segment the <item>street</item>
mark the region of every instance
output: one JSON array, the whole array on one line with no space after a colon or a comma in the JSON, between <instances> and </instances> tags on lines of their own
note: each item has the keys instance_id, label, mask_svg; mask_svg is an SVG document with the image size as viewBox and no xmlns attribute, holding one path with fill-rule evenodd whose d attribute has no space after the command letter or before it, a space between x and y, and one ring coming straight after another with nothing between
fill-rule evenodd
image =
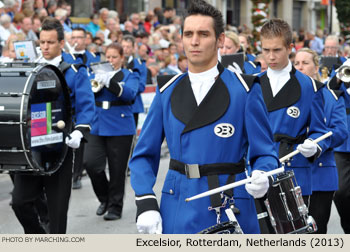
<instances>
[{"instance_id":1,"label":"street","mask_svg":"<svg viewBox=\"0 0 350 252\"><path fill-rule=\"evenodd\" d=\"M68 223L67 234L133 234L137 233L135 224L136 208L134 198L134 193L130 184L130 177L127 177L125 192L123 214L122 219L115 221L105 221L102 216L97 216L95 213L99 203L92 189L91 182L87 175L82 178L82 189L76 190L72 190L68 215ZM23 234L23 230L9 205L11 197L10 192L12 189L12 183L8 174L0 174L0 234ZM160 196L161 186L168 168L169 161L169 157L167 156L161 159L158 179L154 189L158 199ZM339 218L336 210L333 204L331 219L328 225L328 233L333 234L342 234L343 232L340 226Z\"/></svg>"}]
</instances>

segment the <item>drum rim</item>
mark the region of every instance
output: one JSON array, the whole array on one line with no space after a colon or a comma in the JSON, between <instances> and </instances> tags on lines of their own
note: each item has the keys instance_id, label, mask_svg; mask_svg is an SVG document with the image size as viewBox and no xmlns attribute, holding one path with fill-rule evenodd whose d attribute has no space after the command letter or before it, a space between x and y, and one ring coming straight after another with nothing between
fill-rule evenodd
<instances>
[{"instance_id":1,"label":"drum rim","mask_svg":"<svg viewBox=\"0 0 350 252\"><path fill-rule=\"evenodd\" d=\"M24 89L26 92L29 87L32 88L35 78L31 78L45 68L48 68L54 72L59 80L60 80L61 84L62 91L65 97L66 107L71 108L66 110L67 115L66 122L66 129L71 131L72 125L72 110L69 87L65 79L64 74L56 66L49 64L39 64L31 70L31 72L27 79ZM62 151L64 151L63 155L58 161L58 163L55 168L48 171L45 171L39 168L41 167L36 168L30 160L29 154L31 153L30 148L29 148L29 152L24 152L27 161L31 168L33 172L45 175L50 175L54 173L59 170L63 163L67 155L69 146L65 146ZM25 148L24 133L24 129L21 123L20 132L22 144L24 150L28 150ZM20 117L22 122L24 121L24 116L25 116L23 112L24 108L24 96L22 96ZM32 172L28 169L27 170L28 172ZM28 101L29 103L29 98Z\"/></svg>"}]
</instances>

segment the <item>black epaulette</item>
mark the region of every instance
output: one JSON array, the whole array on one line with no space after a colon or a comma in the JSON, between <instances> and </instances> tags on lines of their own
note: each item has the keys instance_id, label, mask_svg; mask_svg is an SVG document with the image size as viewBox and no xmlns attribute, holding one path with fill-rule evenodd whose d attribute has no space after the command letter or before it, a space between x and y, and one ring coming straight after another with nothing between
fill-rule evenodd
<instances>
[{"instance_id":1,"label":"black epaulette","mask_svg":"<svg viewBox=\"0 0 350 252\"><path fill-rule=\"evenodd\" d=\"M259 77L253 75L249 75L243 74L235 73L238 78L240 81L242 85L243 85L247 92L249 92L251 88L255 82L259 82Z\"/></svg>"},{"instance_id":2,"label":"black epaulette","mask_svg":"<svg viewBox=\"0 0 350 252\"><path fill-rule=\"evenodd\" d=\"M341 84L342 83L338 83L337 80L336 76L332 76L334 77L328 81L327 86L330 89L334 90L338 90L340 88Z\"/></svg>"},{"instance_id":3,"label":"black epaulette","mask_svg":"<svg viewBox=\"0 0 350 252\"><path fill-rule=\"evenodd\" d=\"M183 74L178 74L176 75L161 75L157 76L157 81L158 87L160 91L161 92L162 92L180 76Z\"/></svg>"}]
</instances>

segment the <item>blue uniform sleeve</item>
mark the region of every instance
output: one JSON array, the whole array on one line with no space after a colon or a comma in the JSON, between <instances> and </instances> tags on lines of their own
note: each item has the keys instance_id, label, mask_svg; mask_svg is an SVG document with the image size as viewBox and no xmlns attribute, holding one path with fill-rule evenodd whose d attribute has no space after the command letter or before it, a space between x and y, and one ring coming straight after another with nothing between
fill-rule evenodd
<instances>
[{"instance_id":1,"label":"blue uniform sleeve","mask_svg":"<svg viewBox=\"0 0 350 252\"><path fill-rule=\"evenodd\" d=\"M328 132L327 128L324 121L325 117L323 106L324 102L323 99L323 95L321 90L320 90L315 93L313 98L312 101L310 120L310 127L309 129L308 138L315 139L319 137ZM322 151L322 153L328 149L330 145L330 138L326 138L318 143L318 145L321 149L313 157L309 158L307 158L311 161L313 161L320 156Z\"/></svg>"},{"instance_id":2,"label":"blue uniform sleeve","mask_svg":"<svg viewBox=\"0 0 350 252\"><path fill-rule=\"evenodd\" d=\"M95 102L94 97L89 79L87 75L86 67L80 67L78 71L72 76L74 83L74 100L72 101L75 105L76 129L86 128L86 127L90 128L94 115L95 111Z\"/></svg>"},{"instance_id":3,"label":"blue uniform sleeve","mask_svg":"<svg viewBox=\"0 0 350 252\"><path fill-rule=\"evenodd\" d=\"M249 145L249 154L248 159L250 164L253 169L256 169L266 171L272 170L278 168L279 164L277 153L274 148L272 131L269 123L268 118L267 110L262 97L262 93L261 88L259 84L254 84L248 94L245 111L245 121L246 133L248 137Z\"/></svg>"},{"instance_id":4,"label":"blue uniform sleeve","mask_svg":"<svg viewBox=\"0 0 350 252\"><path fill-rule=\"evenodd\" d=\"M347 131L347 122L345 105L343 97L339 97L339 99L337 100L333 99L329 102L332 102L333 108L330 117L330 121L328 125L329 130L333 132L332 136L330 138L331 142L330 144L330 148L334 148L340 145L346 140L348 136ZM326 103L327 105L327 100Z\"/></svg>"},{"instance_id":5,"label":"blue uniform sleeve","mask_svg":"<svg viewBox=\"0 0 350 252\"><path fill-rule=\"evenodd\" d=\"M147 80L147 68L145 63L143 62L139 63L139 60L136 60L135 58L134 62L135 62L133 71L135 71L139 73L140 77L139 81L138 94L142 93L145 89L146 84Z\"/></svg>"},{"instance_id":6,"label":"blue uniform sleeve","mask_svg":"<svg viewBox=\"0 0 350 252\"><path fill-rule=\"evenodd\" d=\"M123 81L124 83L122 84L118 82L113 79L111 79L109 87L107 89L114 94L124 101L131 101L135 100L136 94L137 94L138 86L139 75L137 73L133 73L127 72L127 74Z\"/></svg>"},{"instance_id":7,"label":"blue uniform sleeve","mask_svg":"<svg viewBox=\"0 0 350 252\"><path fill-rule=\"evenodd\" d=\"M153 188L156 181L159 166L161 146L164 138L163 117L161 99L158 88L155 97L152 103L148 114L142 128L138 141L134 150L133 155L129 163L129 165L131 172L131 185L136 194L137 216L143 212L150 210L155 210L159 211L159 209Z\"/></svg>"}]
</instances>

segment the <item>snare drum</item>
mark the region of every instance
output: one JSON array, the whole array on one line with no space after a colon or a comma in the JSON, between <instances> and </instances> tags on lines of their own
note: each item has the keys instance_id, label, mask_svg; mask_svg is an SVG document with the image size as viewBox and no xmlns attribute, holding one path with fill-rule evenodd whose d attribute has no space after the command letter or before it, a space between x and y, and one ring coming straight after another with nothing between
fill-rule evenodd
<instances>
[{"instance_id":1,"label":"snare drum","mask_svg":"<svg viewBox=\"0 0 350 252\"><path fill-rule=\"evenodd\" d=\"M317 230L316 224L312 217L308 215L308 209L303 200L300 186L297 185L293 171L287 171L280 174L275 177L273 182L268 191L265 203L272 224L277 234L281 234L294 233L298 234L307 233L311 233Z\"/></svg>"},{"instance_id":2,"label":"snare drum","mask_svg":"<svg viewBox=\"0 0 350 252\"><path fill-rule=\"evenodd\" d=\"M43 175L48 175L53 173L59 169L68 151L68 147L64 142L64 132L56 127L57 122L61 120L65 122L65 131L70 131L72 126L72 112L69 93L69 89L62 73L55 66L49 65L41 65L29 63L8 63L10 64L0 66L0 170L35 173Z\"/></svg>"}]
</instances>

